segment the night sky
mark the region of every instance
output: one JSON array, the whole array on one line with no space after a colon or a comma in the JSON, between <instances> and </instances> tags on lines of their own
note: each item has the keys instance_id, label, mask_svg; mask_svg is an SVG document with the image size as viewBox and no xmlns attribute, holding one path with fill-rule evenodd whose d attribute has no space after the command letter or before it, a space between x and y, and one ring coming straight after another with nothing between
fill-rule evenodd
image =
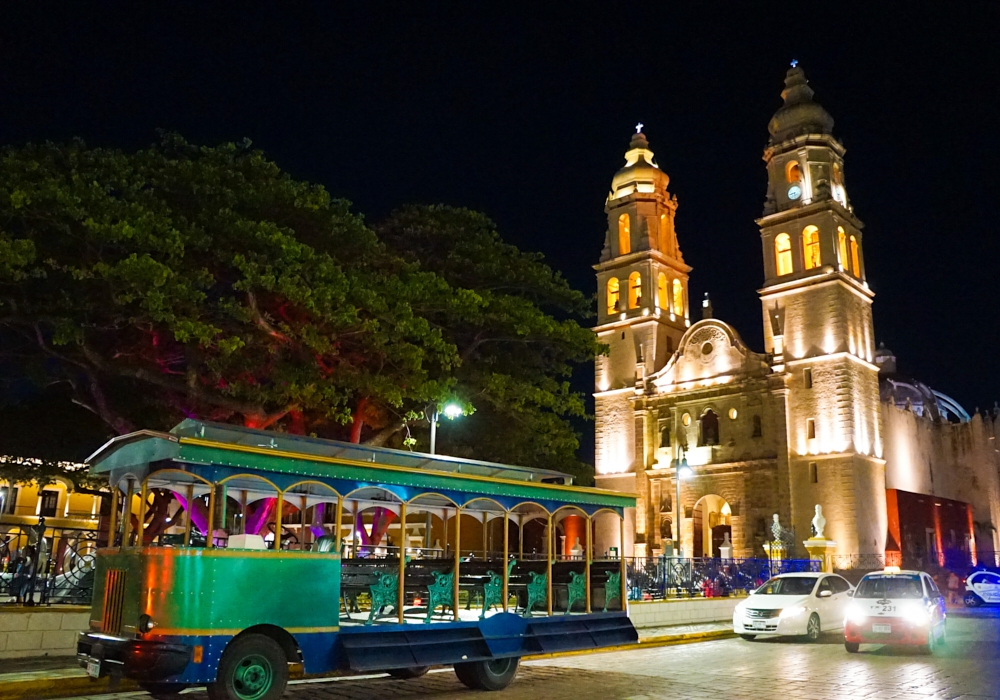
<instances>
[{"instance_id":1,"label":"night sky","mask_svg":"<svg viewBox=\"0 0 1000 700\"><path fill-rule=\"evenodd\" d=\"M294 177L320 182L373 221L404 203L444 203L482 210L495 220L505 238L523 248L541 251L579 290L594 293L593 269L604 241L604 198L639 120L680 202L677 229L685 259L691 266L692 314L705 291L710 292L717 316L733 324L753 349L763 351L759 289L763 277L758 229L766 183L762 154L788 62L798 58L821 105L836 119L834 134L846 145L845 183L856 213L864 223L866 268L874 292L875 339L896 351L900 370L954 397L970 411L1000 399L998 281L1000 176L999 3L740 3L707 3L493 4L432 4L317 3L81 3L8 3L0 31L0 144L81 137L92 145L140 148L158 139L156 129L176 130L193 142L211 144L248 137Z\"/></svg>"}]
</instances>

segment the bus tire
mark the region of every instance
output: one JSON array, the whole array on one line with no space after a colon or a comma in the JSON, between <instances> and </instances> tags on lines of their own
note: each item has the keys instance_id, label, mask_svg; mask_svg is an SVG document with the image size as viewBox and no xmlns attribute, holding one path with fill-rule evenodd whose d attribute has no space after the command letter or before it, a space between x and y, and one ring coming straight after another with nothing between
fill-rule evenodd
<instances>
[{"instance_id":1,"label":"bus tire","mask_svg":"<svg viewBox=\"0 0 1000 700\"><path fill-rule=\"evenodd\" d=\"M386 671L391 678L402 679L414 679L419 678L427 674L430 668L429 666L417 666L419 667L397 668Z\"/></svg>"},{"instance_id":2,"label":"bus tire","mask_svg":"<svg viewBox=\"0 0 1000 700\"><path fill-rule=\"evenodd\" d=\"M516 675L519 664L519 657L509 657L497 659L454 664L455 674L461 682L471 689L493 691L501 690L510 685Z\"/></svg>"},{"instance_id":3,"label":"bus tire","mask_svg":"<svg viewBox=\"0 0 1000 700\"><path fill-rule=\"evenodd\" d=\"M139 683L139 687L150 695L156 700L175 700L179 697L179 693L189 686L183 683L149 682L144 683Z\"/></svg>"},{"instance_id":4,"label":"bus tire","mask_svg":"<svg viewBox=\"0 0 1000 700\"><path fill-rule=\"evenodd\" d=\"M288 681L288 663L285 653L277 642L269 637L259 634L246 634L231 641L220 659L215 681L207 686L210 700L278 700L284 692Z\"/></svg>"}]
</instances>

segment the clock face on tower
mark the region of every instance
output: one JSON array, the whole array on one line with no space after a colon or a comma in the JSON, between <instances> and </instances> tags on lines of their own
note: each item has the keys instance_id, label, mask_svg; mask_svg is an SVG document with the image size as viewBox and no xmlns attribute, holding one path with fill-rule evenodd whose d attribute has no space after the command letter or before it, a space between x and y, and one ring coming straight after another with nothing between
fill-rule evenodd
<instances>
[{"instance_id":1,"label":"clock face on tower","mask_svg":"<svg viewBox=\"0 0 1000 700\"><path fill-rule=\"evenodd\" d=\"M789 187L787 191L787 195L790 200L795 200L799 199L802 193L801 186L794 184Z\"/></svg>"}]
</instances>

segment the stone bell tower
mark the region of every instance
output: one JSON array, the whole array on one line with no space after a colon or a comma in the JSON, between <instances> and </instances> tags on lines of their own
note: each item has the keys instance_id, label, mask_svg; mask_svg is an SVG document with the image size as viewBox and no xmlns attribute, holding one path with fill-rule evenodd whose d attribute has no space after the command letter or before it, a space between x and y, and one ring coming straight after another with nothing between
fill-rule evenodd
<instances>
[{"instance_id":1,"label":"stone bell tower","mask_svg":"<svg viewBox=\"0 0 1000 700\"><path fill-rule=\"evenodd\" d=\"M877 365L873 365L873 331L871 305L874 296L866 283L861 224L850 205L844 183L844 146L832 135L833 119L814 99L802 69L793 62L781 94L784 102L767 125L771 136L764 155L769 180L763 217L757 221L761 231L765 281L761 296L766 351L773 354L774 371L785 374L788 393L788 444L793 524L799 540L807 538L814 504L821 504L828 521L827 536L838 542L838 552L883 553L886 533L885 483Z\"/></svg>"},{"instance_id":2,"label":"stone bell tower","mask_svg":"<svg viewBox=\"0 0 1000 700\"><path fill-rule=\"evenodd\" d=\"M629 145L624 166L615 174L605 206L608 225L600 263L596 266L598 290L598 326L594 329L600 341L609 346L609 354L596 358L596 476L599 486L627 492L636 492L635 472L644 470L644 456L637 453L636 422L643 419L635 416L629 398L642 390L646 377L666 365L690 321L688 297L688 274L692 269L684 263L674 227L678 199L667 191L669 178L658 166L640 124Z\"/></svg>"}]
</instances>

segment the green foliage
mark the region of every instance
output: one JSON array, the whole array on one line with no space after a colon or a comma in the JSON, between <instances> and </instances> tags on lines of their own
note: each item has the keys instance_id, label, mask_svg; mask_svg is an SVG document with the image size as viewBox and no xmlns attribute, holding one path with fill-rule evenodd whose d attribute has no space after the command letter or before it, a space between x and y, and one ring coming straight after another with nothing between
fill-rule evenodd
<instances>
[{"instance_id":1,"label":"green foliage","mask_svg":"<svg viewBox=\"0 0 1000 700\"><path fill-rule=\"evenodd\" d=\"M369 397L375 406L400 407L439 398L448 390L448 371L457 361L455 349L429 322L414 311L414 303L443 299L458 305L441 279L387 253L345 201L332 199L321 187L294 181L256 151L230 144L214 148L195 147L169 134L158 145L135 154L88 148L79 142L8 149L0 160L0 326L5 332L0 355L28 374L73 384L77 402L88 407L120 433L142 426L168 427L187 414L266 427L297 422L301 431L348 423L360 396Z\"/></svg>"},{"instance_id":2,"label":"green foliage","mask_svg":"<svg viewBox=\"0 0 1000 700\"><path fill-rule=\"evenodd\" d=\"M583 397L568 384L573 368L591 361L599 347L592 333L577 321L590 314L590 302L535 255L503 243L492 222L476 212L445 207L411 207L397 212L373 232L344 200L333 199L322 187L294 180L248 144L198 148L169 133L155 146L133 154L86 147L83 143L30 145L0 155L0 362L41 385L64 383L72 388L74 402L89 409L119 434L143 427L166 429L187 416L324 436L412 446L414 430L426 429L425 409L454 398L475 412L448 427L448 451L483 459L568 470L590 479L575 455L579 439L570 421L587 418Z\"/></svg>"},{"instance_id":3,"label":"green foliage","mask_svg":"<svg viewBox=\"0 0 1000 700\"><path fill-rule=\"evenodd\" d=\"M569 419L586 417L583 395L572 390L569 380L574 367L590 362L601 349L593 333L575 320L591 315L591 300L572 288L535 253L526 253L502 241L493 222L477 212L443 206L403 208L376 228L381 242L420 268L441 275L452 287L475 295L480 303L463 307L464 314L439 306L422 306L420 310L458 351L462 362L454 371L457 395L475 405L476 413L446 428L456 438L454 448L481 459L567 470L588 481L590 470L577 459L578 437Z\"/></svg>"},{"instance_id":4,"label":"green foliage","mask_svg":"<svg viewBox=\"0 0 1000 700\"><path fill-rule=\"evenodd\" d=\"M60 481L69 482L76 491L94 491L107 488L106 477L91 477L86 467L81 464L39 459L5 456L0 456L0 480L15 484L35 484L43 486Z\"/></svg>"}]
</instances>

